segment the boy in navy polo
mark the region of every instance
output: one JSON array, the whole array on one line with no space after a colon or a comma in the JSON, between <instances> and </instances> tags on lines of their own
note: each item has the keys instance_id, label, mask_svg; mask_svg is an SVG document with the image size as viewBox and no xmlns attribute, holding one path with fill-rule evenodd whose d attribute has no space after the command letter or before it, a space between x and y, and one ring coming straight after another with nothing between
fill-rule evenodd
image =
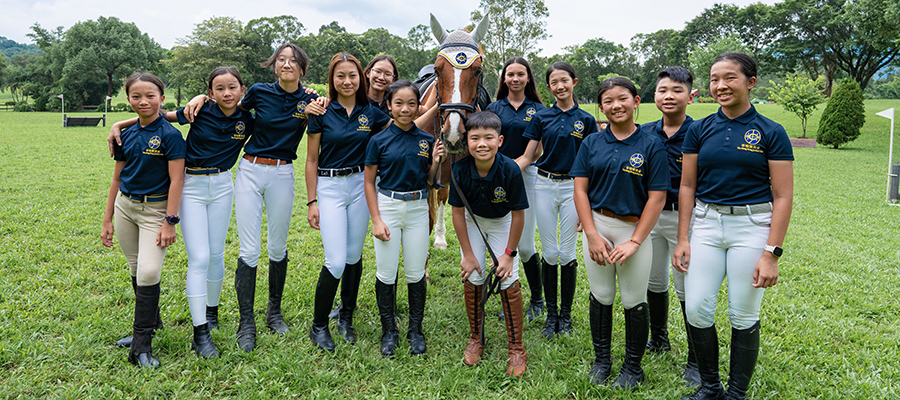
<instances>
[{"instance_id":1,"label":"boy in navy polo","mask_svg":"<svg viewBox=\"0 0 900 400\"><path fill-rule=\"evenodd\" d=\"M663 119L641 125L643 132L661 139L668 157L668 169L671 186L667 192L665 205L657 223L650 235L653 252L647 295L650 320L650 339L647 344L647 349L652 352L669 351L670 347L667 330L667 322L669 298L668 292L670 260L677 242L678 220L678 197L681 178L682 155L681 150L685 135L694 120L686 112L687 105L692 103L694 96L692 92L693 75L688 69L675 66L659 71L655 95L656 106L663 114ZM688 357L683 378L691 384L698 385L700 380L690 340L688 340ZM684 289L684 274L672 268L672 273L675 289L684 315L685 296Z\"/></svg>"},{"instance_id":2,"label":"boy in navy polo","mask_svg":"<svg viewBox=\"0 0 900 400\"><path fill-rule=\"evenodd\" d=\"M512 159L497 153L503 139L500 134L501 124L499 117L489 112L480 112L470 115L466 123L466 140L470 156L455 163L452 172L454 178L448 202L453 208L453 223L460 245L462 258L461 265L466 307L471 333L464 355L464 363L472 367L479 362L483 351L480 339L484 316L483 308L479 307L485 276L485 245L481 235L486 236L493 253L498 255L497 278L501 279L501 300L507 327L509 360L507 371L507 376L520 377L526 370L526 355L522 339L524 319L521 286L518 280L518 260L516 248L522 232L524 221L524 210L529 207L521 171ZM472 210L467 212L458 191L462 191Z\"/></svg>"}]
</instances>

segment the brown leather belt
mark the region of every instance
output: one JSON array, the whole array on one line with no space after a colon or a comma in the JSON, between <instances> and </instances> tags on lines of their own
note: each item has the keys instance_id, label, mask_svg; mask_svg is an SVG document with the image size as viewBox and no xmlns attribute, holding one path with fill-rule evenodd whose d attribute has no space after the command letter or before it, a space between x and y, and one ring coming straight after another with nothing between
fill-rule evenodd
<instances>
[{"instance_id":1,"label":"brown leather belt","mask_svg":"<svg viewBox=\"0 0 900 400\"><path fill-rule=\"evenodd\" d=\"M268 165L276 166L281 165L291 164L293 162L290 160L285 160L253 156L246 154L242 157L253 163Z\"/></svg>"},{"instance_id":2,"label":"brown leather belt","mask_svg":"<svg viewBox=\"0 0 900 400\"><path fill-rule=\"evenodd\" d=\"M599 213L602 215L613 218L632 223L636 223L639 221L639 217L633 216L624 216L618 215L607 210L599 209Z\"/></svg>"}]
</instances>

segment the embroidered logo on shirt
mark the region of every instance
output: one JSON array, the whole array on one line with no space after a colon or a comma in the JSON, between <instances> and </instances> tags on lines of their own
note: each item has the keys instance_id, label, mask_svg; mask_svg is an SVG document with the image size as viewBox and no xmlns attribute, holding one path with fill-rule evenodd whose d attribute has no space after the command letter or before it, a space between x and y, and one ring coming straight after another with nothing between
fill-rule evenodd
<instances>
[{"instance_id":1,"label":"embroidered logo on shirt","mask_svg":"<svg viewBox=\"0 0 900 400\"><path fill-rule=\"evenodd\" d=\"M367 131L365 132L371 131L371 127L369 127L369 120L366 115L360 115L358 119L359 126L357 130L360 131Z\"/></svg>"},{"instance_id":2,"label":"embroidered logo on shirt","mask_svg":"<svg viewBox=\"0 0 900 400\"><path fill-rule=\"evenodd\" d=\"M495 199L491 200L493 204L494 203L508 202L506 194L506 192L503 187L499 186L494 189L493 194L494 194L494 198Z\"/></svg>"},{"instance_id":3,"label":"embroidered logo on shirt","mask_svg":"<svg viewBox=\"0 0 900 400\"><path fill-rule=\"evenodd\" d=\"M245 134L246 126L244 122L242 121L238 121L235 125L235 133L232 137L232 139L237 140L242 140L246 138Z\"/></svg>"},{"instance_id":4,"label":"embroidered logo on shirt","mask_svg":"<svg viewBox=\"0 0 900 400\"><path fill-rule=\"evenodd\" d=\"M536 113L536 108L534 107L528 107L526 110L526 116L524 119L525 122L531 121L533 117Z\"/></svg>"},{"instance_id":5,"label":"embroidered logo on shirt","mask_svg":"<svg viewBox=\"0 0 900 400\"><path fill-rule=\"evenodd\" d=\"M760 146L757 146L761 140L761 132L756 129L751 129L746 131L744 135L744 139L746 143L741 144L738 148L739 150L748 151L756 153L761 153L763 152Z\"/></svg>"},{"instance_id":6,"label":"embroidered logo on shirt","mask_svg":"<svg viewBox=\"0 0 900 400\"><path fill-rule=\"evenodd\" d=\"M583 138L584 124L582 121L576 121L574 124L574 131L570 134L580 139Z\"/></svg>"},{"instance_id":7,"label":"embroidered logo on shirt","mask_svg":"<svg viewBox=\"0 0 900 400\"><path fill-rule=\"evenodd\" d=\"M307 103L305 101L301 101L297 103L296 110L292 115L292 117L305 119L307 118L307 114L305 112L305 108L307 107Z\"/></svg>"},{"instance_id":8,"label":"embroidered logo on shirt","mask_svg":"<svg viewBox=\"0 0 900 400\"><path fill-rule=\"evenodd\" d=\"M420 150L417 154L417 155L425 157L429 157L430 156L429 147L430 147L428 141L424 139L421 139L418 144Z\"/></svg>"},{"instance_id":9,"label":"embroidered logo on shirt","mask_svg":"<svg viewBox=\"0 0 900 400\"><path fill-rule=\"evenodd\" d=\"M643 155L639 153L635 153L629 157L629 163L630 165L623 168L623 171L629 173L639 176L643 176L641 167L645 161Z\"/></svg>"},{"instance_id":10,"label":"embroidered logo on shirt","mask_svg":"<svg viewBox=\"0 0 900 400\"><path fill-rule=\"evenodd\" d=\"M150 138L148 142L148 149L144 150L143 154L157 156L162 156L163 154L159 149L161 143L161 139L158 135Z\"/></svg>"}]
</instances>

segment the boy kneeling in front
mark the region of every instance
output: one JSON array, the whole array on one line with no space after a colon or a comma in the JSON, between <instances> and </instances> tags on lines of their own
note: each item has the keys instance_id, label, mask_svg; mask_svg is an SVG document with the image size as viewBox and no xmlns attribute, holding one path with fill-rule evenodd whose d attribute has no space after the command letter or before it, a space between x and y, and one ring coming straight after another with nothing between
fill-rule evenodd
<instances>
[{"instance_id":1,"label":"boy kneeling in front","mask_svg":"<svg viewBox=\"0 0 900 400\"><path fill-rule=\"evenodd\" d=\"M472 367L479 362L483 352L480 329L484 322L484 310L479 305L486 276L485 244L479 232L479 226L498 260L496 275L500 281L500 295L507 328L509 361L506 375L519 378L526 370L526 355L522 339L524 319L516 249L523 229L524 211L529 207L521 171L513 160L497 152L504 138L500 135L501 125L500 118L490 112L478 112L470 115L465 125L467 148L470 156L455 163L452 169L453 179L448 202L452 207L453 224L459 241L462 255L461 266L466 308L471 334L464 353L464 363ZM456 188L457 183L472 211L467 212Z\"/></svg>"}]
</instances>

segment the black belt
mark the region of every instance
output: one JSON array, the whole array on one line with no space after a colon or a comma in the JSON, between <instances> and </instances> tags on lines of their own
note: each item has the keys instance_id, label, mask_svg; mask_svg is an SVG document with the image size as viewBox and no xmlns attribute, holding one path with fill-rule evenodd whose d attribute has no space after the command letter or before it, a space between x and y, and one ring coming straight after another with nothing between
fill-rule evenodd
<instances>
[{"instance_id":1,"label":"black belt","mask_svg":"<svg viewBox=\"0 0 900 400\"><path fill-rule=\"evenodd\" d=\"M428 196L428 189L423 189L418 191L404 192L399 192L391 191L386 189L378 188L378 192L386 196L396 199L406 201L410 201L422 199L426 199Z\"/></svg>"},{"instance_id":2,"label":"black belt","mask_svg":"<svg viewBox=\"0 0 900 400\"><path fill-rule=\"evenodd\" d=\"M228 171L228 169L226 169L215 167L187 167L185 171L186 175L216 175L220 173Z\"/></svg>"},{"instance_id":3,"label":"black belt","mask_svg":"<svg viewBox=\"0 0 900 400\"><path fill-rule=\"evenodd\" d=\"M557 173L546 171L542 169L538 169L537 174L552 180L562 181L563 180L567 180L574 179L567 173Z\"/></svg>"},{"instance_id":4,"label":"black belt","mask_svg":"<svg viewBox=\"0 0 900 400\"><path fill-rule=\"evenodd\" d=\"M168 193L164 193L143 195L131 194L124 192L120 191L121 195L129 199L134 202L144 203L143 202L149 203L162 202L167 200Z\"/></svg>"},{"instance_id":5,"label":"black belt","mask_svg":"<svg viewBox=\"0 0 900 400\"><path fill-rule=\"evenodd\" d=\"M678 211L678 203L676 200L675 202L669 203L665 203L664 207L663 208L664 211Z\"/></svg>"},{"instance_id":6,"label":"black belt","mask_svg":"<svg viewBox=\"0 0 900 400\"><path fill-rule=\"evenodd\" d=\"M351 167L334 169L319 168L317 174L317 175L321 177L339 177L346 176L361 172L363 171L363 166L359 165Z\"/></svg>"}]
</instances>

